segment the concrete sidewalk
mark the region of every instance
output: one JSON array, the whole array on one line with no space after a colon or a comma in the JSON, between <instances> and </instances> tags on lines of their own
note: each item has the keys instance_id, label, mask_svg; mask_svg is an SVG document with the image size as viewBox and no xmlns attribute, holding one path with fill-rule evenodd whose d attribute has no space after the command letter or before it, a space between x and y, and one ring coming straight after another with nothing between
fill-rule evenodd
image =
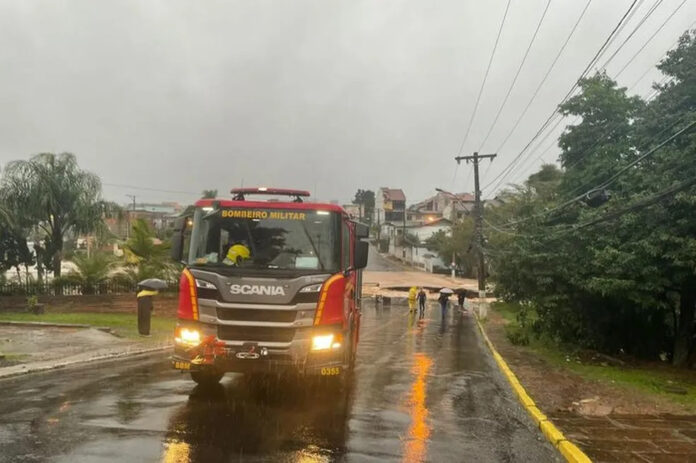
<instances>
[{"instance_id":1,"label":"concrete sidewalk","mask_svg":"<svg viewBox=\"0 0 696 463\"><path fill-rule=\"evenodd\" d=\"M140 342L136 340L120 338L96 328L71 325L21 323L23 324L0 325L0 377L5 378L30 373L55 369L88 362L120 358L160 351L172 347L168 342Z\"/></svg>"}]
</instances>

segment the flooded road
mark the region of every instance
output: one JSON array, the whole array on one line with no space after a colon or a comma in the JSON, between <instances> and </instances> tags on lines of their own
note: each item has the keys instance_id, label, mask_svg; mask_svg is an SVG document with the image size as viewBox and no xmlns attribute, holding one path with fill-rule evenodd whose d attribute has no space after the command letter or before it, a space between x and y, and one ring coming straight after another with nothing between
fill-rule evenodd
<instances>
[{"instance_id":1,"label":"flooded road","mask_svg":"<svg viewBox=\"0 0 696 463\"><path fill-rule=\"evenodd\" d=\"M444 325L435 306L430 307L424 322L415 321L404 307L380 308L368 301L363 317L356 371L346 394L323 385L289 380L256 381L237 374L227 374L218 388L206 390L196 386L187 375L169 369L165 355L105 365L99 368L67 370L1 381L3 397L0 403L0 462L216 462L261 461L309 462L320 461L540 461L558 461L557 455L531 423L507 386L480 340L472 317L454 310Z\"/></svg>"}]
</instances>

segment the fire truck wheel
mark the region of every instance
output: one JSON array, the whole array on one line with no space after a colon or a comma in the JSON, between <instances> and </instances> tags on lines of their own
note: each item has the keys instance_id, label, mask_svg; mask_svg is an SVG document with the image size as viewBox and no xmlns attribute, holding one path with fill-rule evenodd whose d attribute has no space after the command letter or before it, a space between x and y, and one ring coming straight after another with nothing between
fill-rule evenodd
<instances>
[{"instance_id":1,"label":"fire truck wheel","mask_svg":"<svg viewBox=\"0 0 696 463\"><path fill-rule=\"evenodd\" d=\"M202 370L200 371L192 371L190 374L193 381L202 386L208 386L218 384L224 375L225 374L214 370Z\"/></svg>"}]
</instances>

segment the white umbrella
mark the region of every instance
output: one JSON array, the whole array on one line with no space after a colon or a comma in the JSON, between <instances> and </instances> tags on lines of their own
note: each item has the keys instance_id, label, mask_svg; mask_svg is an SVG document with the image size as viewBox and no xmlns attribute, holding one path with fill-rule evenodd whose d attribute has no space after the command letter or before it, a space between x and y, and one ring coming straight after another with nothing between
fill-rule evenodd
<instances>
[{"instance_id":1,"label":"white umbrella","mask_svg":"<svg viewBox=\"0 0 696 463\"><path fill-rule=\"evenodd\" d=\"M448 288L442 288L440 291L440 293L448 294L452 294L455 292L452 289Z\"/></svg>"}]
</instances>

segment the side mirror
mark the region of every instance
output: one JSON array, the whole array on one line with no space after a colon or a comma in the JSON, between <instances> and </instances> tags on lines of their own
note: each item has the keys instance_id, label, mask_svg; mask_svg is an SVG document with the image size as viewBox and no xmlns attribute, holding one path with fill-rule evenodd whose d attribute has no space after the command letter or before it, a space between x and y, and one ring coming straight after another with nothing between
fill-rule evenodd
<instances>
[{"instance_id":1,"label":"side mirror","mask_svg":"<svg viewBox=\"0 0 696 463\"><path fill-rule=\"evenodd\" d=\"M355 235L357 240L360 240L364 238L368 238L369 236L369 226L365 224L358 222L354 222L355 226Z\"/></svg>"},{"instance_id":2,"label":"side mirror","mask_svg":"<svg viewBox=\"0 0 696 463\"><path fill-rule=\"evenodd\" d=\"M171 258L177 262L181 262L183 258L184 236L184 232L186 228L189 217L178 217L174 225L173 234L171 240Z\"/></svg>"},{"instance_id":3,"label":"side mirror","mask_svg":"<svg viewBox=\"0 0 696 463\"><path fill-rule=\"evenodd\" d=\"M367 241L357 240L355 244L353 260L355 269L362 269L366 267L368 262L369 247L369 243Z\"/></svg>"}]
</instances>

